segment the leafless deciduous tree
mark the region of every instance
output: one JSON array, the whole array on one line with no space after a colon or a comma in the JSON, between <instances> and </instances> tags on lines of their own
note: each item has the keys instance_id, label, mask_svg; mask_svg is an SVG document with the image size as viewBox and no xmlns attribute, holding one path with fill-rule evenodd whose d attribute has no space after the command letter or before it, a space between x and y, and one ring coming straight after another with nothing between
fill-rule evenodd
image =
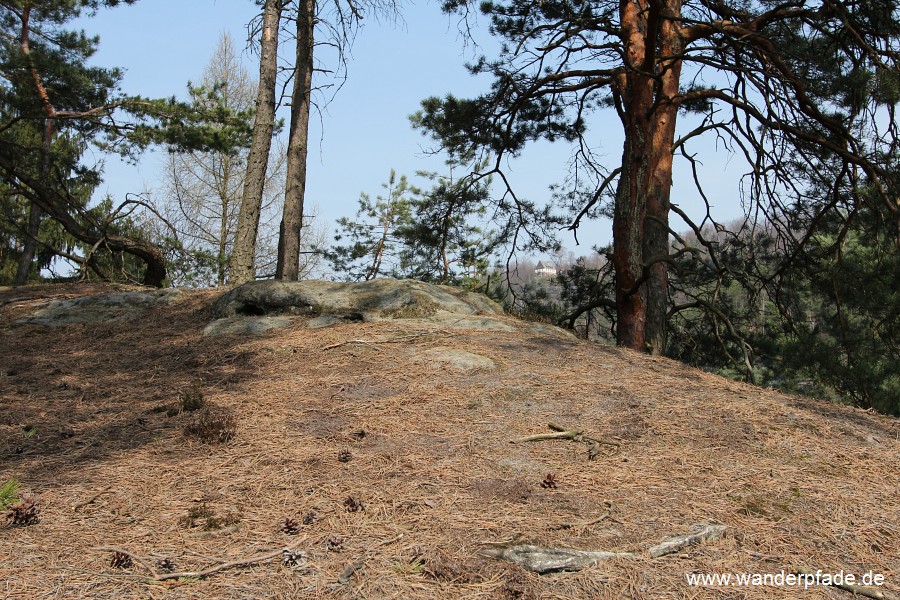
<instances>
[{"instance_id":1,"label":"leafless deciduous tree","mask_svg":"<svg viewBox=\"0 0 900 600\"><path fill-rule=\"evenodd\" d=\"M173 150L166 158L163 182L158 209L162 215L176 230L181 249L195 255L208 257L212 271L212 280L208 280L200 273L194 275L192 283L204 285L223 285L230 280L229 259L232 255L239 224L238 212L250 172L250 149L239 147L210 150ZM215 104L235 114L252 113L256 85L244 67L230 37L226 33L221 39L192 95L195 104ZM284 152L276 152L271 158L263 185L262 203L260 207L261 222L257 222L258 238L256 254L263 259L274 256L275 230L275 216L273 208L283 186L285 161ZM173 280L179 280L177 273L172 273Z\"/></svg>"}]
</instances>

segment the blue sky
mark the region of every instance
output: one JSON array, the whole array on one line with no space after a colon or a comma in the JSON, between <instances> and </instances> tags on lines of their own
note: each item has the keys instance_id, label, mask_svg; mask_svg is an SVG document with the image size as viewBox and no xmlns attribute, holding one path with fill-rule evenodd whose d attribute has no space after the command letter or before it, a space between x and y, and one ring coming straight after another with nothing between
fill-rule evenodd
<instances>
[{"instance_id":1,"label":"blue sky","mask_svg":"<svg viewBox=\"0 0 900 600\"><path fill-rule=\"evenodd\" d=\"M367 19L353 46L347 82L323 112L321 120L314 116L311 122L307 198L318 205L320 217L328 221L355 213L360 192L379 193L392 168L411 177L418 170L442 170L442 160L426 155L429 141L409 126L408 116L419 108L419 101L433 95L473 96L488 87L489 80L470 77L463 64L473 59L477 50L465 45L458 31L456 18L442 14L437 3L421 2L402 7L403 22L393 23ZM246 25L258 9L252 0L142 0L133 5L103 10L95 17L83 20L77 25L102 38L95 64L124 68L123 91L152 97L185 96L186 82L199 79L223 32L230 33L238 48L243 48L247 37ZM564 180L569 149L562 145L543 144L527 150L510 168L510 178L518 194L539 202L549 198L548 185ZM161 169L161 157L150 153L135 168L108 158L104 184L99 191L121 199L127 193L157 187ZM594 123L595 146L613 167L621 155L621 134L617 119L611 113ZM563 233L563 243L578 254L587 253L592 245L606 243L612 238L608 221L585 225L579 233L580 246L576 248L570 232ZM713 151L705 155L704 178L720 191L734 189L733 183L724 187L719 181L734 180L734 176L726 177L728 155ZM676 187L672 199L696 214L701 208L691 193L689 172L676 162ZM728 218L741 215L734 194L729 192L719 203ZM488 49L495 42L482 30L476 39ZM248 72L257 73L253 55L243 52Z\"/></svg>"}]
</instances>

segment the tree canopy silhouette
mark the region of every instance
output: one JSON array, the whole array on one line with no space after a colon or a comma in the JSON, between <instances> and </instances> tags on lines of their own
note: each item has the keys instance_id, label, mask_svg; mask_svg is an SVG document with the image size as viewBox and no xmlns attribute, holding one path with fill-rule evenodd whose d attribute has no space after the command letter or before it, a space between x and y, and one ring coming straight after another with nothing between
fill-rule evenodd
<instances>
[{"instance_id":1,"label":"tree canopy silhouette","mask_svg":"<svg viewBox=\"0 0 900 600\"><path fill-rule=\"evenodd\" d=\"M573 176L562 196L572 210L569 228L576 231L583 219L605 211L613 217L614 301L618 344L637 350L660 354L667 348L667 321L678 309L670 290L669 272L698 250L681 242L669 219L673 212L698 234L711 219L709 194L702 187L695 147L699 139L712 136L746 161L748 168L740 189L749 211L781 216L802 205L819 215L835 207L824 201L810 207L809 190L826 182L830 190L867 190L853 197L877 204L889 215L899 248L900 207L895 165L898 151L895 109L898 100L900 19L896 2L879 0L850 2L674 0L585 1L581 0L502 0L482 2L479 9L491 19L491 31L504 42L497 58L483 57L469 68L493 77L491 91L475 99L428 98L414 121L451 153L490 155L491 167L473 174L475 178L496 174L505 183L504 162L535 140L568 141L574 145ZM671 198L674 155L685 158L708 209L704 219L696 223ZM618 116L624 136L621 161L606 166L595 153L597 133L592 129L597 111L609 109ZM809 239L819 222L814 217L783 231L786 236ZM468 0L446 0L444 9L467 18L474 5ZM507 209L511 214L530 207L509 188ZM706 248L715 261L716 248L711 244Z\"/></svg>"}]
</instances>

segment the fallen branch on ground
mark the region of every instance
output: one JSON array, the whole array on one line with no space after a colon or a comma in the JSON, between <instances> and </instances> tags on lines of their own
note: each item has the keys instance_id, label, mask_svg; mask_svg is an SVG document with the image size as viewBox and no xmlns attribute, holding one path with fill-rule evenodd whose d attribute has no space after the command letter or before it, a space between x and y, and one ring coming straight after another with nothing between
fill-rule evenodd
<instances>
[{"instance_id":1,"label":"fallen branch on ground","mask_svg":"<svg viewBox=\"0 0 900 600\"><path fill-rule=\"evenodd\" d=\"M440 334L448 337L458 335L457 333L444 329L439 329L435 330L428 330L410 334L390 338L374 340L353 339L335 343L324 347L320 350L329 350L351 344L356 344L374 346L378 349L376 344L405 343L417 338ZM460 319L449 324L450 327L463 319Z\"/></svg>"},{"instance_id":2,"label":"fallen branch on ground","mask_svg":"<svg viewBox=\"0 0 900 600\"><path fill-rule=\"evenodd\" d=\"M610 517L611 516L610 512L607 512L602 515L594 519L589 521L576 523L564 522L551 527L551 530L557 530L587 527L598 523Z\"/></svg>"},{"instance_id":3,"label":"fallen branch on ground","mask_svg":"<svg viewBox=\"0 0 900 600\"><path fill-rule=\"evenodd\" d=\"M286 550L292 550L306 540L299 540L295 543L259 556L225 562L199 571L176 572L160 574L146 561L140 557L132 553L116 547L95 547L90 549L96 551L120 553L129 556L132 560L146 568L151 574L150 579L157 581L164 581L173 579L188 578L201 579L223 570L264 562L283 555Z\"/></svg>"},{"instance_id":4,"label":"fallen branch on ground","mask_svg":"<svg viewBox=\"0 0 900 600\"><path fill-rule=\"evenodd\" d=\"M693 533L676 536L650 548L649 553L652 558L657 558L665 555L674 553L688 546L694 545L706 541L711 541L718 540L722 535L726 529L724 525L702 523L693 526Z\"/></svg>"},{"instance_id":5,"label":"fallen branch on ground","mask_svg":"<svg viewBox=\"0 0 900 600\"><path fill-rule=\"evenodd\" d=\"M570 439L577 442L584 442L588 444L589 450L589 459L593 460L600 455L600 446L604 445L616 447L620 447L618 443L599 439L588 436L581 430L570 430L552 422L547 425L555 433L536 434L523 437L511 441L511 443L522 443L536 441L563 439Z\"/></svg>"},{"instance_id":6,"label":"fallen branch on ground","mask_svg":"<svg viewBox=\"0 0 900 600\"><path fill-rule=\"evenodd\" d=\"M388 343L384 341L370 341L358 339L353 340L348 340L323 347L322 350L328 350L340 347L351 344L358 344L362 345L371 346L378 350L381 350L377 346L378 343Z\"/></svg>"},{"instance_id":7,"label":"fallen branch on ground","mask_svg":"<svg viewBox=\"0 0 900 600\"><path fill-rule=\"evenodd\" d=\"M93 503L101 496L105 494L111 490L112 486L108 486L102 490L94 495L90 498L73 506L73 511L78 511L82 508Z\"/></svg>"},{"instance_id":8,"label":"fallen branch on ground","mask_svg":"<svg viewBox=\"0 0 900 600\"><path fill-rule=\"evenodd\" d=\"M389 545L398 541L404 537L404 533L401 533L392 538L373 544L366 552L371 552L379 548Z\"/></svg>"},{"instance_id":9,"label":"fallen branch on ground","mask_svg":"<svg viewBox=\"0 0 900 600\"><path fill-rule=\"evenodd\" d=\"M579 431L564 431L557 433L552 433L538 434L527 436L514 440L510 443L521 443L535 441L540 441L558 439L571 439L575 441L583 441L583 433Z\"/></svg>"},{"instance_id":10,"label":"fallen branch on ground","mask_svg":"<svg viewBox=\"0 0 900 600\"><path fill-rule=\"evenodd\" d=\"M479 553L482 556L515 563L530 571L542 574L560 571L577 571L597 564L602 561L614 558L625 557L634 558L636 554L599 551L585 551L568 548L551 548L526 545L500 547L482 549Z\"/></svg>"},{"instance_id":11,"label":"fallen branch on ground","mask_svg":"<svg viewBox=\"0 0 900 600\"><path fill-rule=\"evenodd\" d=\"M831 585L858 595L864 596L878 600L900 600L900 596L886 590L882 590L848 583L836 583L832 582ZM808 576L816 576L817 571L806 567L800 567L795 569L795 573Z\"/></svg>"}]
</instances>

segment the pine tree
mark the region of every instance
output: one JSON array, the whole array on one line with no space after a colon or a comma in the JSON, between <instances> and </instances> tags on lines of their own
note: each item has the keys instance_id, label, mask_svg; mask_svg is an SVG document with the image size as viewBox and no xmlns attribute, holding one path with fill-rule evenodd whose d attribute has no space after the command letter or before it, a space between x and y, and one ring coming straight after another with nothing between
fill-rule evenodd
<instances>
[{"instance_id":1,"label":"pine tree","mask_svg":"<svg viewBox=\"0 0 900 600\"><path fill-rule=\"evenodd\" d=\"M403 248L401 255L402 272L404 276L424 281L445 284L475 283L487 271L490 256L501 242L494 232L486 231L482 226L489 202L491 182L489 178L474 182L465 178L454 180L452 174L455 164L449 162L451 176L444 176L434 172L420 172L416 174L433 183L428 191L415 189L410 207L411 218L398 232Z\"/></svg>"},{"instance_id":2,"label":"pine tree","mask_svg":"<svg viewBox=\"0 0 900 600\"><path fill-rule=\"evenodd\" d=\"M582 219L608 206L613 219L612 261L615 271L616 334L619 345L656 354L667 351L668 319L671 313L670 267L691 250L670 247L672 213L700 230L671 199L673 156L677 151L693 169L699 166L691 146L698 138L718 135L748 161L747 200L761 213L778 211L786 203L801 202L806 190L795 185L793 159L802 160L810 148L826 149L841 166L837 172L843 185L863 175L893 220L900 220L893 174L880 158L895 154L897 125L894 110L879 111L877 95L855 92L855 102L866 110L849 112L821 82L823 72L830 83L871 77L893 82L900 54L900 12L894 1L844 3L833 0L787 3L660 0L582 2L573 0L499 0L479 3L502 44L498 57L478 60L471 69L494 78L491 92L467 101L452 97L427 99L415 121L447 150L492 156L491 168L480 173L502 173L504 158L521 153L532 140L566 141L574 143L574 186L560 196L575 202L570 228L576 231ZM595 153L594 113L605 109L614 111L625 134L620 161L605 166ZM470 0L446 0L444 9L464 13L474 6ZM528 213L511 188L507 214ZM803 54L821 57L822 61L804 60ZM712 305L705 307L712 316L718 308Z\"/></svg>"},{"instance_id":3,"label":"pine tree","mask_svg":"<svg viewBox=\"0 0 900 600\"><path fill-rule=\"evenodd\" d=\"M272 137L275 127L276 103L275 99L278 64L278 50L280 23L283 9L283 0L264 0L262 17L259 28L260 64L255 109L255 117L252 140L247 160L247 170L243 188L233 252L230 262L230 270L233 284L241 284L254 280L258 271L255 259L259 226L264 202L264 194Z\"/></svg>"},{"instance_id":4,"label":"pine tree","mask_svg":"<svg viewBox=\"0 0 900 600\"><path fill-rule=\"evenodd\" d=\"M412 225L411 196L417 191L410 186L406 176L401 176L398 181L395 171L391 170L388 181L382 185L387 194L378 196L373 200L367 193L362 193L359 199L359 208L354 219L343 217L337 220L338 228L334 236L334 242L346 242L342 245L337 244L325 251L325 256L336 272L342 273L347 280L355 281L376 279L379 275L398 276L403 268L400 257L404 239L403 230Z\"/></svg>"},{"instance_id":5,"label":"pine tree","mask_svg":"<svg viewBox=\"0 0 900 600\"><path fill-rule=\"evenodd\" d=\"M427 191L411 185L405 176L400 177L392 170L388 181L382 185L387 194L373 199L365 192L360 196L359 207L355 219L343 218L338 220L339 228L334 237L335 241L348 243L335 245L324 253L335 270L351 280L369 280L381 276L415 279L433 283L475 286L488 270L490 257L504 239L496 232L483 229L480 222L485 216L490 180L485 180L474 184L468 180L455 181L451 178L428 172L417 173L434 185Z\"/></svg>"},{"instance_id":6,"label":"pine tree","mask_svg":"<svg viewBox=\"0 0 900 600\"><path fill-rule=\"evenodd\" d=\"M16 280L20 283L47 264L46 257L35 263L38 247L60 255L64 250L41 238L43 215L49 216L71 236L87 247L132 254L145 262L144 283L161 286L165 278L165 261L158 247L144 240L124 235L103 226L108 222L85 209L90 193L99 181L99 170L83 165L80 159L88 143L116 143L124 138L119 121L112 118L115 111L130 102L118 93L119 70L85 66L99 40L66 29L66 24L80 15L130 1L106 0L26 1L0 2L0 113L0 174L4 187L4 204L19 207L6 213L17 232L16 250L21 252ZM148 111L151 104L131 99L138 113ZM29 213L27 224L22 229L21 220L25 205ZM90 263L90 257L72 255L74 259Z\"/></svg>"}]
</instances>

